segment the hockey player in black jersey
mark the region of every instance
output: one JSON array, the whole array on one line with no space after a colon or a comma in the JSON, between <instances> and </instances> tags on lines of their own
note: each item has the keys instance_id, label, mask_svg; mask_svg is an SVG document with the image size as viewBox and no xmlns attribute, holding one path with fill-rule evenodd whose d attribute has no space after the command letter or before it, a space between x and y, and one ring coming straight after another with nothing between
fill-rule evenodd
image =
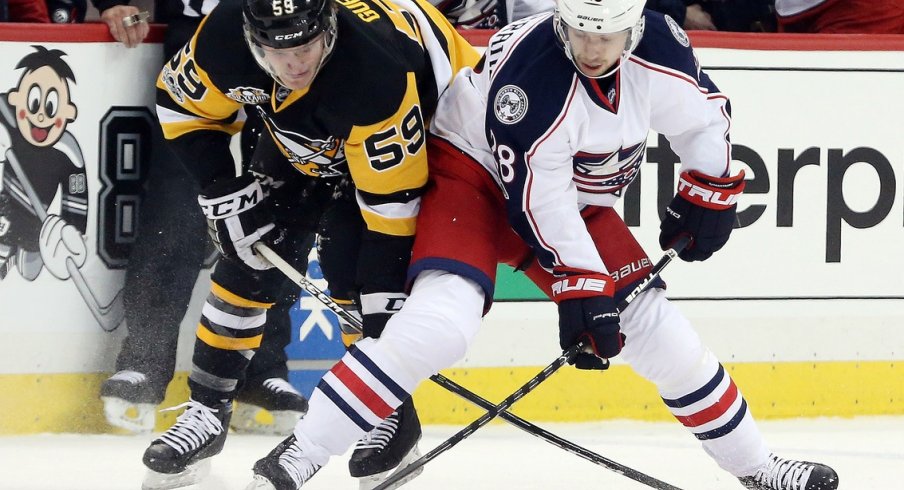
<instances>
[{"instance_id":1,"label":"hockey player in black jersey","mask_svg":"<svg viewBox=\"0 0 904 490\"><path fill-rule=\"evenodd\" d=\"M332 208L334 193L344 177L353 183L361 229L353 291L331 290L342 299L356 298L363 316L365 336L376 337L401 301L420 196L427 181L426 129L440 95L460 68L475 64L479 57L438 11L423 0L295 0L246 0L240 3L222 3L204 20L192 40L163 67L158 82L158 115L164 134L175 151L201 182L200 204L217 247L223 255L212 275L212 286L199 323L189 382L192 398L174 426L150 444L142 460L150 470L144 488L178 488L202 479L206 460L223 449L235 391L242 381L248 362L260 344L267 311L285 278L252 250L257 240L266 242L297 267L305 259L321 216ZM241 107L260 113L270 138L262 138L252 158L252 173L237 176L229 148L230 136L241 128ZM395 416L416 431L403 453L413 452L419 431L415 413ZM364 431L379 430L392 410L359 421ZM391 470L399 461L353 466L369 477L369 470ZM363 450L359 456L380 458L396 451Z\"/></svg>"}]
</instances>

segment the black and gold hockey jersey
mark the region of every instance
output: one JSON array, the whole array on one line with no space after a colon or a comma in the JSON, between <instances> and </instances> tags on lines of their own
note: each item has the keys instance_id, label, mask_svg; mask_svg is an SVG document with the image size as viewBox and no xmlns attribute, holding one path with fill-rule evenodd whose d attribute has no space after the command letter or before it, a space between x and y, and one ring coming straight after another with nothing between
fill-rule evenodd
<instances>
[{"instance_id":1,"label":"black and gold hockey jersey","mask_svg":"<svg viewBox=\"0 0 904 490\"><path fill-rule=\"evenodd\" d=\"M257 65L244 39L241 2L225 2L213 10L184 49L165 65L158 79L157 113L166 138L173 141L182 160L198 177L202 186L234 174L234 161L228 149L229 138L240 129L244 118L243 106L255 106L279 150L286 156L286 167L304 175L329 178L350 174L356 187L363 216L369 230L395 236L413 236L419 194L427 180L426 127L436 107L437 98L460 68L474 65L480 56L437 11L425 0L335 0L338 6L336 46L308 88L295 91L282 87Z\"/></svg>"}]
</instances>

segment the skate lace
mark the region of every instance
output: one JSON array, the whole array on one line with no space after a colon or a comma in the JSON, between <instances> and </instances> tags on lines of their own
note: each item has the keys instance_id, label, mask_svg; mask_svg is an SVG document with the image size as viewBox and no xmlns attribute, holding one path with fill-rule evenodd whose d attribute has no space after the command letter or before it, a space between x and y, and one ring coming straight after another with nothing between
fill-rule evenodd
<instances>
[{"instance_id":1,"label":"skate lace","mask_svg":"<svg viewBox=\"0 0 904 490\"><path fill-rule=\"evenodd\" d=\"M398 411L395 411L380 424L363 436L355 445L355 450L371 448L382 449L386 447L394 435L397 431L400 424L400 419Z\"/></svg>"},{"instance_id":2,"label":"skate lace","mask_svg":"<svg viewBox=\"0 0 904 490\"><path fill-rule=\"evenodd\" d=\"M127 382L131 384L139 384L143 382L147 379L147 376L143 373L138 372L130 370L123 370L116 373L108 379L115 380Z\"/></svg>"},{"instance_id":3,"label":"skate lace","mask_svg":"<svg viewBox=\"0 0 904 490\"><path fill-rule=\"evenodd\" d=\"M278 393L283 393L287 392L299 395L301 394L287 381L281 378L269 378L262 383L262 386L266 389Z\"/></svg>"},{"instance_id":4,"label":"skate lace","mask_svg":"<svg viewBox=\"0 0 904 490\"><path fill-rule=\"evenodd\" d=\"M792 460L787 460L771 455L767 464L757 472L754 476L755 481L760 484L767 485L771 488L782 490L804 490L808 479L814 468L812 464L804 462Z\"/></svg>"},{"instance_id":5,"label":"skate lace","mask_svg":"<svg viewBox=\"0 0 904 490\"><path fill-rule=\"evenodd\" d=\"M286 471L297 487L306 482L320 467L313 464L309 459L305 457L302 450L296 443L291 443L279 457L279 465Z\"/></svg>"},{"instance_id":6,"label":"skate lace","mask_svg":"<svg viewBox=\"0 0 904 490\"><path fill-rule=\"evenodd\" d=\"M178 417L176 423L168 430L160 436L160 440L182 454L200 447L212 436L220 435L223 431L223 425L216 415L218 411L195 401L191 400L185 403L160 411L171 411L186 407L185 411Z\"/></svg>"}]
</instances>

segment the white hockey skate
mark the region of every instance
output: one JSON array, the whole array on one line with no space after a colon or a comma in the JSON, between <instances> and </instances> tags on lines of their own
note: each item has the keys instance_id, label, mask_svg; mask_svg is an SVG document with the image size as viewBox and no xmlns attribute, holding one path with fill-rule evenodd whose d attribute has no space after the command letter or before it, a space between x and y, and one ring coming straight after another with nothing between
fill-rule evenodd
<instances>
[{"instance_id":1,"label":"white hockey skate","mask_svg":"<svg viewBox=\"0 0 904 490\"><path fill-rule=\"evenodd\" d=\"M291 433L299 419L307 412L309 402L289 382L281 378L269 378L258 385L244 389L237 394L236 401L236 406L229 426L238 433L247 433L271 435L286 435Z\"/></svg>"}]
</instances>

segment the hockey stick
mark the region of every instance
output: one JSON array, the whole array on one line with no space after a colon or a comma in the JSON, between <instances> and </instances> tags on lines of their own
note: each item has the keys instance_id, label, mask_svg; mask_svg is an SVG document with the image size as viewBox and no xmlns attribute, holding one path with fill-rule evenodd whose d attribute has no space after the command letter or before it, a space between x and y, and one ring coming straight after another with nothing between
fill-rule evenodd
<instances>
[{"instance_id":1,"label":"hockey stick","mask_svg":"<svg viewBox=\"0 0 904 490\"><path fill-rule=\"evenodd\" d=\"M510 412L503 410L498 414L502 419L532 435L596 464L657 489L670 490L681 490L673 486L626 466L622 465L545 430L525 420ZM320 301L360 332L362 326L360 320L349 313L271 249L263 243L256 243L255 250L263 256L294 282ZM441 374L436 374L429 379L451 392L486 410L493 409L493 404ZM655 279L661 271L687 244L687 239L676 244L675 249L668 251L666 257L654 266L647 278L632 291L621 305L623 309Z\"/></svg>"},{"instance_id":2,"label":"hockey stick","mask_svg":"<svg viewBox=\"0 0 904 490\"><path fill-rule=\"evenodd\" d=\"M633 469L615 462L550 432L508 411L501 411L499 416L504 420L532 435L594 463L607 468L634 480L649 485L653 488L670 490L676 488ZM362 328L361 321L349 313L265 244L257 242L254 249L293 281L341 317L360 332ZM494 404L441 374L436 374L429 378L438 385L481 408L491 410Z\"/></svg>"},{"instance_id":3,"label":"hockey stick","mask_svg":"<svg viewBox=\"0 0 904 490\"><path fill-rule=\"evenodd\" d=\"M76 287L92 314L103 330L108 332L113 330L124 320L124 310L121 297L121 288L108 305L101 305L87 281L74 261L70 256L66 258L66 267ZM19 180L38 219L43 223L47 217L47 213L11 147L6 154L7 160L13 168L14 173Z\"/></svg>"},{"instance_id":4,"label":"hockey stick","mask_svg":"<svg viewBox=\"0 0 904 490\"><path fill-rule=\"evenodd\" d=\"M500 403L490 408L488 412L452 436L432 450L407 466L397 471L372 490L387 490L396 488L396 484L444 452L450 449L498 416L545 380L566 363L571 361L585 346L584 342L580 342L567 350L538 374ZM619 303L618 308L621 312L660 275L661 271L690 243L690 237L681 237L676 242L654 266L650 273ZM681 490L662 482L658 482L667 486L653 487L673 490Z\"/></svg>"}]
</instances>

